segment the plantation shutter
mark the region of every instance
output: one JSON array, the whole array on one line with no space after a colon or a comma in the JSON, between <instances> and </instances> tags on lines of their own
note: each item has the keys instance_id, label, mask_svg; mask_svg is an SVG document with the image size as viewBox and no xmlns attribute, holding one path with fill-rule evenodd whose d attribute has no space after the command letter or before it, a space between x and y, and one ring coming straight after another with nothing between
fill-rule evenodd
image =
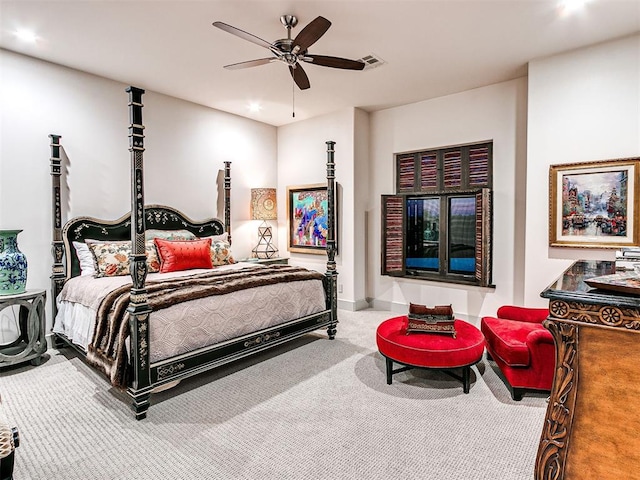
<instances>
[{"instance_id":1,"label":"plantation shutter","mask_svg":"<svg viewBox=\"0 0 640 480\"><path fill-rule=\"evenodd\" d=\"M405 245L404 238L405 230L404 225L405 209L405 201L403 196L387 195L382 195L382 218L381 222L382 234L382 254L381 275L402 276L405 274L405 258L404 251Z\"/></svg>"},{"instance_id":2,"label":"plantation shutter","mask_svg":"<svg viewBox=\"0 0 640 480\"><path fill-rule=\"evenodd\" d=\"M492 263L491 252L492 248L491 239L492 218L491 217L491 189L485 188L476 194L476 225L475 266L475 277L481 287L486 287L491 286L492 278Z\"/></svg>"}]
</instances>

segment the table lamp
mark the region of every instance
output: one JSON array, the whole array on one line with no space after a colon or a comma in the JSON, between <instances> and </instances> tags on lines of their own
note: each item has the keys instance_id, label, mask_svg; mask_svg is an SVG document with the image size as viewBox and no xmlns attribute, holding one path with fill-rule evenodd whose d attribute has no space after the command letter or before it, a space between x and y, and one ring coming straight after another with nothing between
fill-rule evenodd
<instances>
[{"instance_id":1,"label":"table lamp","mask_svg":"<svg viewBox=\"0 0 640 480\"><path fill-rule=\"evenodd\" d=\"M278 249L271 243L272 237L272 229L266 220L277 220L276 188L253 188L251 192L250 215L252 220L263 220L258 229L259 237L258 243L252 250L252 257L257 258L272 258L277 256Z\"/></svg>"}]
</instances>

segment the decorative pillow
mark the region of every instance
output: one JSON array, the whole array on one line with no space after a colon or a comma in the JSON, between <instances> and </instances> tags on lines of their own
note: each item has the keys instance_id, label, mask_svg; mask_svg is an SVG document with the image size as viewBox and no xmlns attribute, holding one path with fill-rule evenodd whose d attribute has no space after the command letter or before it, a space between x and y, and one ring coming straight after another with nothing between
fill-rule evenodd
<instances>
[{"instance_id":1,"label":"decorative pillow","mask_svg":"<svg viewBox=\"0 0 640 480\"><path fill-rule=\"evenodd\" d=\"M211 247L210 249L212 265L217 266L236 263L231 253L230 246L228 242L222 241L211 242Z\"/></svg>"},{"instance_id":2,"label":"decorative pillow","mask_svg":"<svg viewBox=\"0 0 640 480\"><path fill-rule=\"evenodd\" d=\"M153 240L147 240L145 243L145 251L147 259L147 265L149 273L156 273L160 271L161 264L155 244Z\"/></svg>"},{"instance_id":3,"label":"decorative pillow","mask_svg":"<svg viewBox=\"0 0 640 480\"><path fill-rule=\"evenodd\" d=\"M95 259L96 271L96 277L129 275L129 259L131 251L131 242L127 241L121 241L106 243L99 242L96 243L87 241L87 244Z\"/></svg>"},{"instance_id":4,"label":"decorative pillow","mask_svg":"<svg viewBox=\"0 0 640 480\"><path fill-rule=\"evenodd\" d=\"M211 257L211 240L207 239L184 241L174 241L155 238L154 240L161 262L160 272L164 273L168 272L202 268L206 268L210 269L213 267Z\"/></svg>"},{"instance_id":5,"label":"decorative pillow","mask_svg":"<svg viewBox=\"0 0 640 480\"><path fill-rule=\"evenodd\" d=\"M197 239L197 236L191 232L187 230L165 230L151 229L145 231L145 241L152 241L156 238L167 240L193 240Z\"/></svg>"},{"instance_id":6,"label":"decorative pillow","mask_svg":"<svg viewBox=\"0 0 640 480\"><path fill-rule=\"evenodd\" d=\"M131 242L127 241L117 241L109 242L86 239L87 248L92 256L92 265L94 269L93 275L97 277L130 275L130 267ZM145 252L147 259L147 267L149 273L156 273L160 271L160 263L154 242L150 241L145 243Z\"/></svg>"},{"instance_id":7,"label":"decorative pillow","mask_svg":"<svg viewBox=\"0 0 640 480\"><path fill-rule=\"evenodd\" d=\"M81 272L81 276L91 276L96 274L96 271L94 261L94 257L90 250L88 245L83 242L76 242L72 242L75 251L78 259Z\"/></svg>"},{"instance_id":8,"label":"decorative pillow","mask_svg":"<svg viewBox=\"0 0 640 480\"><path fill-rule=\"evenodd\" d=\"M211 239L212 243L217 242L224 242L229 243L228 236L228 232L224 232L223 234L219 235L214 235L206 237L199 237L200 239L209 238Z\"/></svg>"}]
</instances>

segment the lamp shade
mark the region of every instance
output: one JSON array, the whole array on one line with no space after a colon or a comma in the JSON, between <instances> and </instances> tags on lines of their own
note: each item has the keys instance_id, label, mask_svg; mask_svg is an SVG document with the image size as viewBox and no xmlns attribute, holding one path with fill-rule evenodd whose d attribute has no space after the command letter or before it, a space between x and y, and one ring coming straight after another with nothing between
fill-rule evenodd
<instances>
[{"instance_id":1,"label":"lamp shade","mask_svg":"<svg viewBox=\"0 0 640 480\"><path fill-rule=\"evenodd\" d=\"M276 188L253 188L251 192L250 215L252 220L277 220Z\"/></svg>"}]
</instances>

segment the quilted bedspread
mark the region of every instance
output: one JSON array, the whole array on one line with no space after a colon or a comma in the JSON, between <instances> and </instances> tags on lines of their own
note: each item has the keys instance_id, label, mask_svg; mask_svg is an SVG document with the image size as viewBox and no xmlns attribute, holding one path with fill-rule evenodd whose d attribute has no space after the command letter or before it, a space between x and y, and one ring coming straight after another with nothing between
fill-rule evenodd
<instances>
[{"instance_id":1,"label":"quilted bedspread","mask_svg":"<svg viewBox=\"0 0 640 480\"><path fill-rule=\"evenodd\" d=\"M150 346L150 359L151 363L275 325L324 310L325 300L321 273L297 267L275 265L268 268L242 268L231 270L214 270L166 280L151 280L147 282L148 301L152 311L149 322ZM129 296L131 283L118 286L104 296L97 309L96 324L92 340L87 349L87 359L109 377L113 385L122 388L126 386L126 374L127 360L126 343L129 335L128 314Z\"/></svg>"}]
</instances>

